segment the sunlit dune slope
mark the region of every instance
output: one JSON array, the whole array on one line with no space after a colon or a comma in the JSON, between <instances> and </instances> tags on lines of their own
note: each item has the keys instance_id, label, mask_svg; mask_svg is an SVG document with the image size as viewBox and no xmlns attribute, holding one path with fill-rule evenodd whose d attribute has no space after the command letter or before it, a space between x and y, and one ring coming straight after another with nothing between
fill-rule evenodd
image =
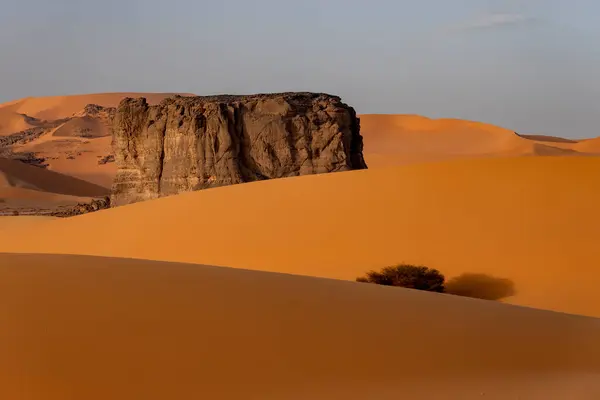
<instances>
[{"instance_id":1,"label":"sunlit dune slope","mask_svg":"<svg viewBox=\"0 0 600 400\"><path fill-rule=\"evenodd\" d=\"M591 139L583 140L576 144L575 147L577 150L585 152L592 153L599 155L600 155L600 138L595 138Z\"/></svg>"},{"instance_id":2,"label":"sunlit dune slope","mask_svg":"<svg viewBox=\"0 0 600 400\"><path fill-rule=\"evenodd\" d=\"M211 264L351 280L369 270L400 262L420 263L439 269L450 278L465 273L482 273L512 280L517 294L505 301L535 307L600 316L600 295L595 294L600 275L600 212L600 187L596 184L600 170L600 159L584 157L518 157L454 161L299 177L236 185L175 196L47 223L36 228L36 234L44 240L28 241L30 231L15 229L8 234L0 233L0 251L89 254Z\"/></svg>"},{"instance_id":3,"label":"sunlit dune slope","mask_svg":"<svg viewBox=\"0 0 600 400\"><path fill-rule=\"evenodd\" d=\"M540 136L520 136L510 130L485 123L454 119L431 119L422 116L410 115L360 114L361 132L364 138L364 148L365 158L370 168L376 167L406 164L410 163L446 160L457 158L538 155L573 155L578 154L571 148L574 142L559 138L553 140Z\"/></svg>"},{"instance_id":4,"label":"sunlit dune slope","mask_svg":"<svg viewBox=\"0 0 600 400\"><path fill-rule=\"evenodd\" d=\"M21 227L26 226L30 227L34 225L39 222L51 220L55 219L58 217L46 216L2 216L0 219L0 229L12 229L15 227Z\"/></svg>"},{"instance_id":5,"label":"sunlit dune slope","mask_svg":"<svg viewBox=\"0 0 600 400\"><path fill-rule=\"evenodd\" d=\"M145 97L150 104L157 103L165 98L173 95L175 93L99 93L95 94L87 94L63 96L45 97L30 97L9 103L3 107L0 104L0 110L7 109L43 120L52 120L69 117L75 113L81 111L87 104L95 104L106 107L115 107L125 97Z\"/></svg>"},{"instance_id":6,"label":"sunlit dune slope","mask_svg":"<svg viewBox=\"0 0 600 400\"><path fill-rule=\"evenodd\" d=\"M13 400L177 399L206 398L223 400L338 399L499 399L519 398L531 400L566 399L591 400L600 397L600 320L553 313L458 297L356 283L235 269L131 260L57 256L0 255L0 397Z\"/></svg>"}]
</instances>

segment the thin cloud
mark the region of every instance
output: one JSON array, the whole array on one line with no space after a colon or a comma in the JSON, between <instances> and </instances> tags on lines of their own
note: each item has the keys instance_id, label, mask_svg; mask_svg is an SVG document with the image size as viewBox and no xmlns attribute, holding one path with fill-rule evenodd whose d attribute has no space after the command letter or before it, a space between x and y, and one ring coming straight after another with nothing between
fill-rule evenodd
<instances>
[{"instance_id":1,"label":"thin cloud","mask_svg":"<svg viewBox=\"0 0 600 400\"><path fill-rule=\"evenodd\" d=\"M533 18L521 14L499 13L491 13L489 14L481 15L471 20L455 26L453 30L463 31L498 28L506 26L517 25L533 22Z\"/></svg>"}]
</instances>

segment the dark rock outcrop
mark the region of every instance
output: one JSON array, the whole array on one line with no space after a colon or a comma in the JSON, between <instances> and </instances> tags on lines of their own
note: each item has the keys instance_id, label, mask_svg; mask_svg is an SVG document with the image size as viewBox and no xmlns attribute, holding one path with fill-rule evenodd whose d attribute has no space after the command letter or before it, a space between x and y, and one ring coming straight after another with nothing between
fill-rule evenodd
<instances>
[{"instance_id":1,"label":"dark rock outcrop","mask_svg":"<svg viewBox=\"0 0 600 400\"><path fill-rule=\"evenodd\" d=\"M59 210L53 211L49 213L49 215L59 217L69 217L88 213L110 208L110 197L106 196L106 197L99 199L94 199L89 203L79 203L76 205L69 207L65 207Z\"/></svg>"},{"instance_id":2,"label":"dark rock outcrop","mask_svg":"<svg viewBox=\"0 0 600 400\"><path fill-rule=\"evenodd\" d=\"M266 179L367 168L362 153L363 144L359 129L359 121L353 108L343 103L339 97L315 93L280 93L242 96L176 97L167 99L155 106L150 106L144 98L135 99L127 98L121 102L114 117L113 136L114 155L118 170L113 187L111 205L116 206L194 190Z\"/></svg>"}]
</instances>

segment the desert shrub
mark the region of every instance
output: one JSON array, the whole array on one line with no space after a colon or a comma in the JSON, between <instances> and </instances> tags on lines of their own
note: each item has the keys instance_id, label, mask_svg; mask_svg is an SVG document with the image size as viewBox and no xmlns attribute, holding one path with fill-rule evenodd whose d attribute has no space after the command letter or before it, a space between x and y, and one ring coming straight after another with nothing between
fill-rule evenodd
<instances>
[{"instance_id":1,"label":"desert shrub","mask_svg":"<svg viewBox=\"0 0 600 400\"><path fill-rule=\"evenodd\" d=\"M370 283L389 286L395 286L414 289L436 292L445 292L445 277L438 270L429 268L424 266L418 266L406 264L398 264L400 265L386 267L379 271L370 271L363 277L359 277L355 280L358 282Z\"/></svg>"}]
</instances>

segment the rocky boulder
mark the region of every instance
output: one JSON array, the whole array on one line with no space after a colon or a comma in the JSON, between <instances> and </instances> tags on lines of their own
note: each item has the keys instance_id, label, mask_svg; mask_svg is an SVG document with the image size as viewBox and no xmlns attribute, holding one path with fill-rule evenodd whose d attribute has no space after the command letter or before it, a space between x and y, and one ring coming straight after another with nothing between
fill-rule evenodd
<instances>
[{"instance_id":1,"label":"rocky boulder","mask_svg":"<svg viewBox=\"0 0 600 400\"><path fill-rule=\"evenodd\" d=\"M363 145L355 110L342 102L338 96L315 93L282 93L241 96L173 97L151 107L144 98L122 100L114 116L113 135L113 150L118 170L114 183L111 204L116 206L194 190L260 180L367 168L362 153Z\"/></svg>"}]
</instances>

